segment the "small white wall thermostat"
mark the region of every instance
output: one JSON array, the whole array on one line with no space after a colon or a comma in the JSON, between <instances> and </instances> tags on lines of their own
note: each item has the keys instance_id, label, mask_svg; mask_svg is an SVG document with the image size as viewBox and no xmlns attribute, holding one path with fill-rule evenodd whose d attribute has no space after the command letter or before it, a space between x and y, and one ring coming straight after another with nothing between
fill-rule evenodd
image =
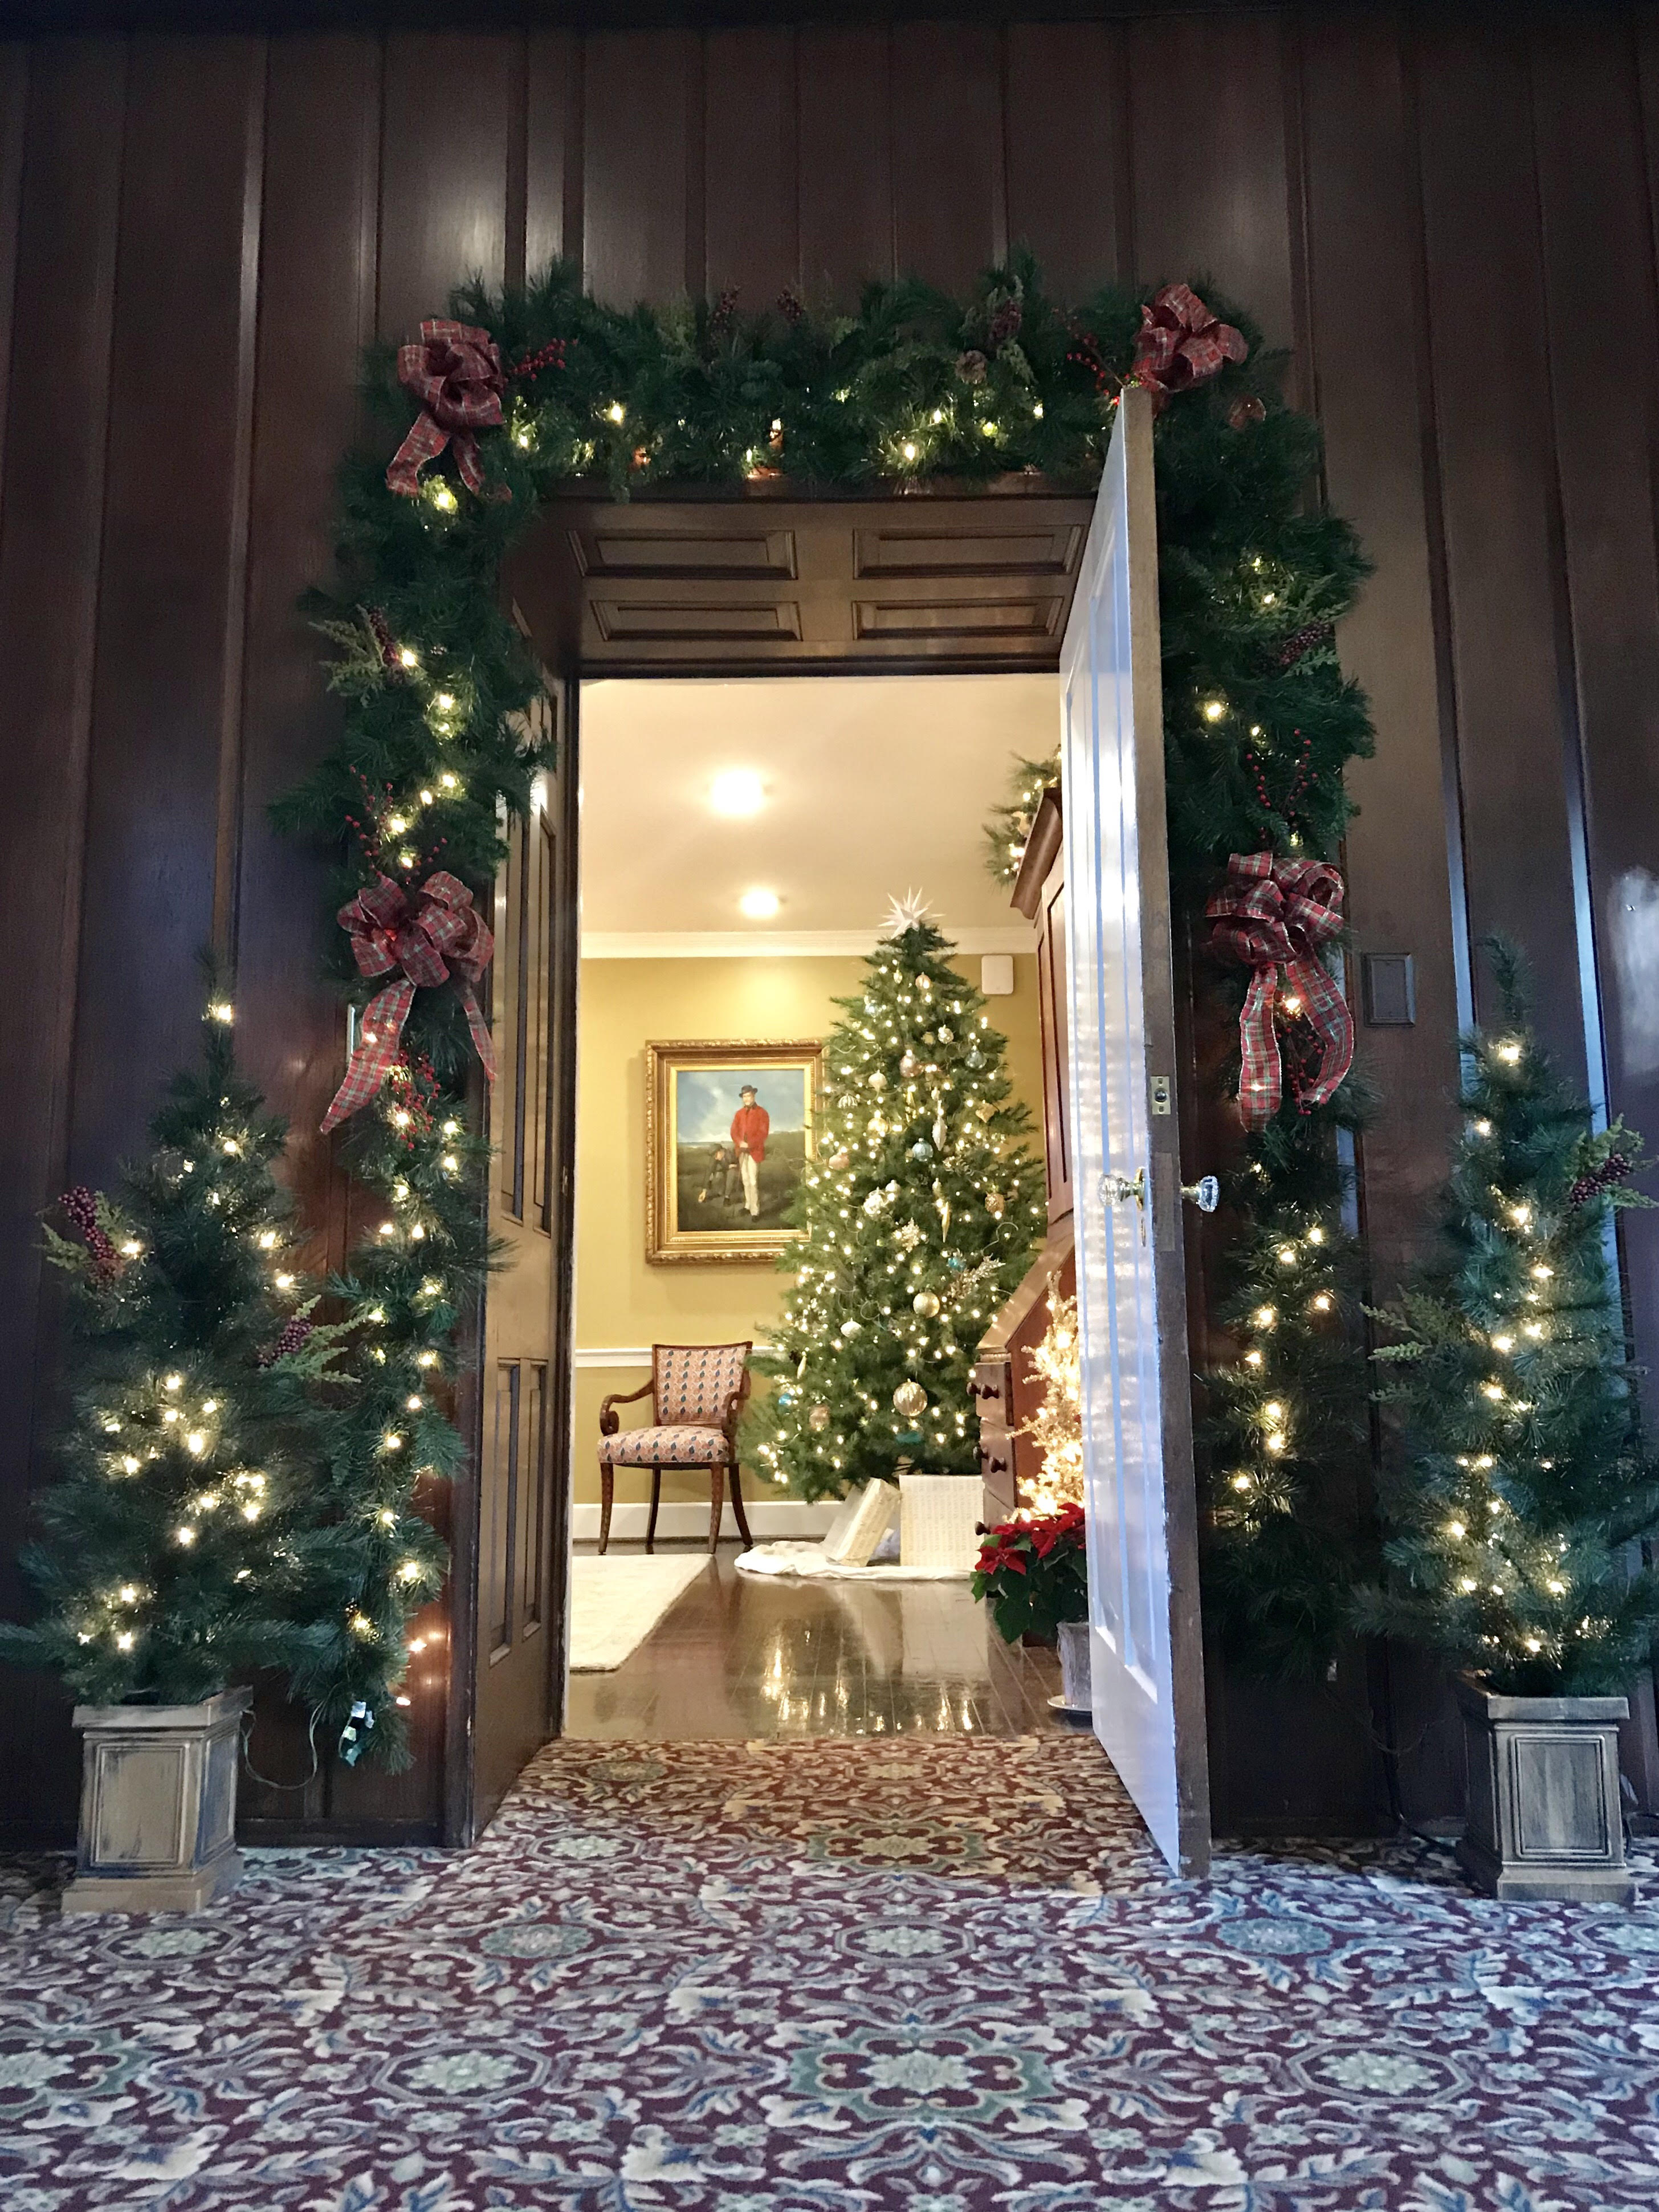
<instances>
[{"instance_id":1,"label":"small white wall thermostat","mask_svg":"<svg viewBox=\"0 0 1659 2212\"><path fill-rule=\"evenodd\" d=\"M987 997L1012 994L1015 989L1013 956L1010 954L988 954L981 957L981 993Z\"/></svg>"}]
</instances>

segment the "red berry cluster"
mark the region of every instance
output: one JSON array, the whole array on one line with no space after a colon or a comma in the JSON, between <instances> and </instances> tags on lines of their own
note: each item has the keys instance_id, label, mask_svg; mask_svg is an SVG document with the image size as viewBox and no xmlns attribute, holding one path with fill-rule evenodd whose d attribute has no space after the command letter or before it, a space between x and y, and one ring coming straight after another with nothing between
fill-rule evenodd
<instances>
[{"instance_id":1,"label":"red berry cluster","mask_svg":"<svg viewBox=\"0 0 1659 2212\"><path fill-rule=\"evenodd\" d=\"M309 1318L296 1315L288 1320L274 1344L259 1356L258 1363L261 1367L269 1367L297 1352L305 1345L315 1325Z\"/></svg>"},{"instance_id":2,"label":"red berry cluster","mask_svg":"<svg viewBox=\"0 0 1659 2212\"><path fill-rule=\"evenodd\" d=\"M1599 1166L1587 1170L1575 1180L1569 1189L1568 1197L1570 1205L1578 1206L1600 1195L1628 1176L1633 1170L1633 1162L1622 1152L1614 1152Z\"/></svg>"},{"instance_id":3,"label":"red berry cluster","mask_svg":"<svg viewBox=\"0 0 1659 2212\"><path fill-rule=\"evenodd\" d=\"M1277 814L1293 827L1297 826L1297 802L1309 789L1311 739L1297 729L1292 734L1301 738L1298 760L1290 789L1283 801L1276 803L1271 796L1260 757L1251 749L1246 748L1243 756L1243 766L1251 781L1262 811L1266 814Z\"/></svg>"},{"instance_id":4,"label":"red berry cluster","mask_svg":"<svg viewBox=\"0 0 1659 2212\"><path fill-rule=\"evenodd\" d=\"M1334 635L1334 625L1327 620L1318 620L1304 625L1282 641L1276 653L1279 665L1287 669L1315 647L1329 643Z\"/></svg>"},{"instance_id":5,"label":"red berry cluster","mask_svg":"<svg viewBox=\"0 0 1659 2212\"><path fill-rule=\"evenodd\" d=\"M1093 333L1075 325L1073 331L1073 346L1066 354L1066 360L1083 367L1094 379L1097 392L1102 394L1116 388L1119 381L1107 365L1101 353L1098 341Z\"/></svg>"},{"instance_id":6,"label":"red berry cluster","mask_svg":"<svg viewBox=\"0 0 1659 2212\"><path fill-rule=\"evenodd\" d=\"M413 1152L417 1143L430 1136L434 1125L441 1089L430 1059L422 1054L405 1055L395 1061L387 1079L387 1090L409 1120L401 1126L391 1124L392 1137L407 1152Z\"/></svg>"},{"instance_id":7,"label":"red berry cluster","mask_svg":"<svg viewBox=\"0 0 1659 2212\"><path fill-rule=\"evenodd\" d=\"M59 1204L86 1243L95 1278L101 1282L108 1282L120 1273L120 1259L111 1239L98 1220L96 1194L86 1186L77 1186L62 1195Z\"/></svg>"},{"instance_id":8,"label":"red berry cluster","mask_svg":"<svg viewBox=\"0 0 1659 2212\"><path fill-rule=\"evenodd\" d=\"M507 374L513 380L532 380L549 368L562 369L566 365L566 348L563 341L556 339L550 342L509 368Z\"/></svg>"},{"instance_id":9,"label":"red berry cluster","mask_svg":"<svg viewBox=\"0 0 1659 2212\"><path fill-rule=\"evenodd\" d=\"M803 303L790 287L785 286L777 296L776 306L786 322L793 325L802 320L806 313Z\"/></svg>"},{"instance_id":10,"label":"red berry cluster","mask_svg":"<svg viewBox=\"0 0 1659 2212\"><path fill-rule=\"evenodd\" d=\"M404 672L398 655L398 649L383 611L376 606L363 609L364 617L374 636L383 665L396 680L401 680Z\"/></svg>"},{"instance_id":11,"label":"red berry cluster","mask_svg":"<svg viewBox=\"0 0 1659 2212\"><path fill-rule=\"evenodd\" d=\"M711 333L720 337L727 333L735 319L738 294L737 288L729 286L720 290L710 314L709 324Z\"/></svg>"}]
</instances>

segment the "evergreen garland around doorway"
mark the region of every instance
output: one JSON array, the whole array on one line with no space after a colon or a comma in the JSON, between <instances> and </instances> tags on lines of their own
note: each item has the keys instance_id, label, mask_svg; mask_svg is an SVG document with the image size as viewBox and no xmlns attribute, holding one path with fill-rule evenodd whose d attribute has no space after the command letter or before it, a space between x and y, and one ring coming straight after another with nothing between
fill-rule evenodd
<instances>
[{"instance_id":1,"label":"evergreen garland around doorway","mask_svg":"<svg viewBox=\"0 0 1659 2212\"><path fill-rule=\"evenodd\" d=\"M738 484L782 477L800 486L900 489L933 477L991 481L1031 471L1062 488L1097 482L1121 385L1139 370L1149 293L1108 286L1072 307L1051 299L1031 258L1018 255L960 301L913 282L868 285L854 314L811 312L790 293L752 314L730 293L668 311L612 309L585 295L578 270L557 264L525 289L462 289L451 302L454 319L370 356L369 392L401 447L389 479L380 453L355 456L343 474L342 586L321 613L339 650L334 677L351 707L343 743L287 806L283 819L345 846L344 892L379 870L410 881L440 864L484 888L498 852L498 806L521 810L538 759L518 720L537 675L499 597L501 556L549 496L576 480L603 481L618 497L659 484ZM1309 500L1320 461L1317 426L1283 401L1283 367L1250 319L1200 282L1190 305L1219 338L1201 377L1166 370L1157 432L1161 614L1173 880L1177 901L1194 911L1231 852L1334 855L1349 813L1342 771L1373 744L1365 699L1339 668L1333 637L1366 571L1352 528ZM1366 1383L1335 1134L1360 1118L1359 1086L1352 1080L1310 1115L1288 1109L1248 1143L1234 1188L1223 1322L1237 1334L1239 1356L1211 1371L1206 1516L1206 1607L1226 1642L1269 1672L1322 1668L1337 1634L1352 1569L1352 1510L1364 1456ZM411 1024L447 1082L464 1066L465 1038L442 993L421 993Z\"/></svg>"},{"instance_id":2,"label":"evergreen garland around doorway","mask_svg":"<svg viewBox=\"0 0 1659 2212\"><path fill-rule=\"evenodd\" d=\"M1118 390L1132 370L1146 295L1109 286L1068 309L1049 298L1030 259L1018 256L958 300L915 283L870 284L853 314L810 311L791 294L750 314L729 294L665 311L596 303L569 265L506 292L463 287L447 320L368 356L365 391L386 435L342 465L333 586L311 599L343 711L337 742L274 815L334 860L330 969L356 1009L369 1052L348 1083L345 1158L361 1188L356 1246L329 1285L328 1322L343 1328L334 1385L314 1382L311 1541L347 1537L354 1570L332 1623L335 1680L312 1691L331 1716L361 1707L348 1747L395 1763L406 1755L405 1677L416 1613L432 1587L438 1546L410 1552L407 1523L464 1449L444 1409L453 1372L449 1334L486 1277L483 1146L471 1135L465 1097L479 1031L466 998L489 954L480 910L503 854L502 817L524 815L544 754L530 714L540 673L500 601L501 560L548 496L579 479L630 489L787 477L804 490L1037 474L1058 487L1091 488L1100 476ZM1364 699L1336 671L1328 627L1352 599L1364 565L1347 527L1304 504L1318 460L1316 428L1280 398L1279 368L1248 316L1209 295L1239 338L1211 380L1170 392L1157 434L1173 854L1184 896L1222 854L1267 842L1328 854L1342 834L1342 764L1370 744ZM1276 1124L1250 1147L1258 1200L1242 1237L1241 1301L1265 1269L1281 1291L1237 1370L1217 1463L1251 1480L1212 1502L1246 1635L1304 1650L1303 1617L1330 1617L1338 1553L1297 1506L1324 1440L1307 1377L1337 1350L1339 1226L1328 1124L1349 1111L1346 1093L1311 1126Z\"/></svg>"}]
</instances>

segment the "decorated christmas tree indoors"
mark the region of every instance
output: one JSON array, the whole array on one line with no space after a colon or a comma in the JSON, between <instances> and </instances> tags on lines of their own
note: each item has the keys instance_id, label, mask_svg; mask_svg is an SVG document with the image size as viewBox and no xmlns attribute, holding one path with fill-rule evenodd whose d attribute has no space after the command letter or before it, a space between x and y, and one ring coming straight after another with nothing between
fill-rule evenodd
<instances>
[{"instance_id":1,"label":"decorated christmas tree indoors","mask_svg":"<svg viewBox=\"0 0 1659 2212\"><path fill-rule=\"evenodd\" d=\"M825 1086L815 1146L793 1221L806 1235L782 1262L796 1278L768 1358L755 1363L778 1382L751 1414L744 1447L755 1464L805 1498L839 1494L871 1478L896 1479L902 1459L929 1472L975 1472L978 1451L967 1380L988 1322L1024 1273L1045 1212L1040 1167L1024 1146L1028 1109L1012 1097L1004 1066L1006 1040L992 1028L981 995L950 966L951 947L915 896L895 905L885 939L869 960L865 993L838 1002L845 1012L825 1045Z\"/></svg>"},{"instance_id":2,"label":"decorated christmas tree indoors","mask_svg":"<svg viewBox=\"0 0 1659 2212\"><path fill-rule=\"evenodd\" d=\"M1453 1165L1441 1255L1383 1318L1398 1337L1377 1353L1395 1379L1382 1394L1403 1413L1404 1465L1389 1504L1390 1580L1359 1594L1359 1626L1411 1638L1480 1675L1492 1692L1523 1696L1619 1692L1649 1659L1659 1623L1659 1578L1636 1557L1636 1540L1659 1532L1659 1463L1644 1442L1608 1250L1609 1208L1647 1202L1623 1186L1643 1162L1638 1142L1619 1124L1595 1133L1587 1106L1559 1076L1528 1028L1523 972L1512 949L1489 945L1504 1014L1499 1028L1466 1039L1465 1127Z\"/></svg>"},{"instance_id":3,"label":"decorated christmas tree indoors","mask_svg":"<svg viewBox=\"0 0 1659 2212\"><path fill-rule=\"evenodd\" d=\"M152 1125L155 1151L126 1174L120 1205L79 1188L59 1202L71 1236L47 1228L48 1254L74 1284L73 1416L58 1454L62 1477L41 1494L38 1538L24 1556L40 1606L28 1627L0 1624L0 1656L58 1669L78 1697L98 1705L141 1698L190 1704L301 1655L305 1638L289 1612L295 1557L289 1547L307 1497L301 1470L304 1395L336 1352L337 1331L313 1328L289 1252L287 1201L271 1176L286 1133L233 1065L230 1003L216 994L207 1003L202 1071L178 1078Z\"/></svg>"}]
</instances>

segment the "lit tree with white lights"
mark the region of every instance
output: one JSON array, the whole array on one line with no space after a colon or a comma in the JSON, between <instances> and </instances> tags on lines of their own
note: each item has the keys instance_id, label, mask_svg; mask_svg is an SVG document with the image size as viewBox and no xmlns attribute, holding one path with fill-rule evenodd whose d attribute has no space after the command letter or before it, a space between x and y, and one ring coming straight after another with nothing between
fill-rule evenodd
<instances>
[{"instance_id":1,"label":"lit tree with white lights","mask_svg":"<svg viewBox=\"0 0 1659 2212\"><path fill-rule=\"evenodd\" d=\"M287 1615L297 1558L289 1547L307 1496L295 1445L306 1392L332 1361L339 1330L315 1328L291 1252L289 1207L270 1172L287 1132L234 1069L229 1001L215 993L205 1007L204 1067L176 1080L151 1127L156 1150L126 1173L120 1206L82 1188L59 1201L71 1237L46 1229L47 1251L75 1285L75 1412L58 1454L63 1474L39 1500L40 1536L24 1556L40 1606L31 1626L0 1625L0 1656L58 1670L80 1698L103 1704L146 1697L192 1703L295 1656L304 1638Z\"/></svg>"},{"instance_id":2,"label":"lit tree with white lights","mask_svg":"<svg viewBox=\"0 0 1659 2212\"><path fill-rule=\"evenodd\" d=\"M1620 1124L1594 1133L1587 1106L1557 1074L1528 1028L1523 972L1512 948L1489 945L1504 1012L1500 1028L1466 1039L1465 1127L1454 1163L1441 1258L1383 1318L1400 1339L1378 1352L1400 1378L1382 1395L1404 1408L1406 1464L1390 1506L1392 1583L1359 1594L1360 1626L1413 1637L1481 1675L1495 1692L1525 1696L1621 1690L1650 1655L1659 1622L1659 1577L1633 1557L1637 1541L1659 1532L1659 1465L1644 1441L1605 1237L1608 1207L1647 1202L1622 1186L1644 1163L1638 1141Z\"/></svg>"},{"instance_id":3,"label":"lit tree with white lights","mask_svg":"<svg viewBox=\"0 0 1659 2212\"><path fill-rule=\"evenodd\" d=\"M1024 1275L1045 1209L1041 1168L1024 1146L1029 1110L1009 1094L1004 1038L991 1027L981 996L948 964L951 947L915 896L895 905L886 939L870 958L865 993L837 1002L846 1013L825 1044L825 1099L794 1222L807 1233L782 1261L796 1279L769 1358L756 1364L779 1381L750 1416L744 1450L772 1477L807 1498L839 1494L871 1477L895 1480L902 1460L930 1471L974 1473L978 1443L967 1386L977 1346L991 1318Z\"/></svg>"}]
</instances>

